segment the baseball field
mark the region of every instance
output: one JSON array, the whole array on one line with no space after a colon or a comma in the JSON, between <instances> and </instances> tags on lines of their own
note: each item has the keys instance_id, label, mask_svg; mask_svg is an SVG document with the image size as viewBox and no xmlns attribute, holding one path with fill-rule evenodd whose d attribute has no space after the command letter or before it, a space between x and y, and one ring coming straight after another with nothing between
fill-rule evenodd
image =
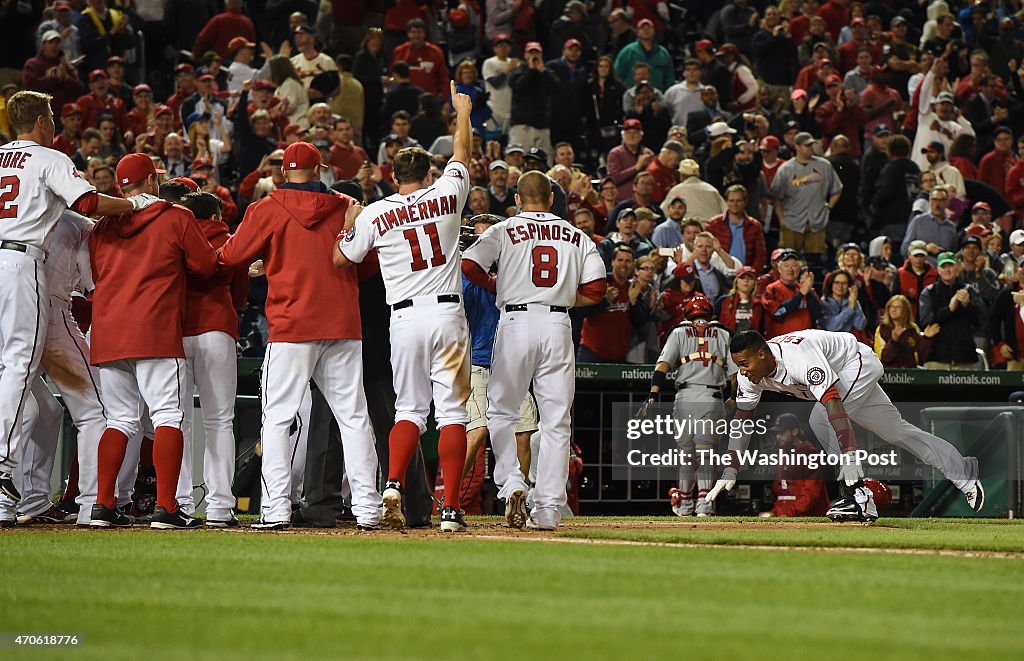
<instances>
[{"instance_id":1,"label":"baseball field","mask_svg":"<svg viewBox=\"0 0 1024 661\"><path fill-rule=\"evenodd\" d=\"M883 519L870 526L825 523L819 520L628 518L574 518L555 534L510 530L493 518L471 518L469 534L445 537L435 530L359 533L354 528L257 534L244 528L228 531L159 532L142 529L95 531L43 526L0 531L0 631L28 633L77 633L83 637L78 649L2 649L0 658L111 659L465 659L541 658L546 659L806 659L1020 659L1024 646L1024 525L1015 520Z\"/></svg>"}]
</instances>

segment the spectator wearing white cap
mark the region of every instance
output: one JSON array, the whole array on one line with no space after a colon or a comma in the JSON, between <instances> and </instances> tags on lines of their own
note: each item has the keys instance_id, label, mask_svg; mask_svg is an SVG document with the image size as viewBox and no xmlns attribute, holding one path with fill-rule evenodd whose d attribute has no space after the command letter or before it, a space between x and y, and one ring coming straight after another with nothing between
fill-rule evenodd
<instances>
[{"instance_id":1,"label":"spectator wearing white cap","mask_svg":"<svg viewBox=\"0 0 1024 661\"><path fill-rule=\"evenodd\" d=\"M1012 274L1007 280L1007 286L998 294L992 307L988 332L992 342L992 354L995 364L1005 364L1007 370L1024 370L1024 334L1021 330L1024 317L1024 254L1006 266L1012 267ZM1020 233L1021 245L1024 245L1024 232L1015 229L1014 234Z\"/></svg>"},{"instance_id":2,"label":"spectator wearing white cap","mask_svg":"<svg viewBox=\"0 0 1024 661\"><path fill-rule=\"evenodd\" d=\"M489 213L502 217L508 217L507 209L511 206L515 206L515 189L508 187L508 181L509 167L506 161L500 159L491 162L489 166L489 180L488 193L490 208Z\"/></svg>"},{"instance_id":3,"label":"spectator wearing white cap","mask_svg":"<svg viewBox=\"0 0 1024 661\"><path fill-rule=\"evenodd\" d=\"M53 4L53 18L40 23L36 32L36 42L37 50L41 48L45 33L55 30L60 36L60 50L69 62L76 60L82 53L80 30L72 21L71 3L66 0L59 0Z\"/></svg>"},{"instance_id":4,"label":"spectator wearing white cap","mask_svg":"<svg viewBox=\"0 0 1024 661\"><path fill-rule=\"evenodd\" d=\"M713 186L700 178L700 166L694 159L685 159L679 163L678 170L681 182L670 189L661 205L662 210L668 215L668 208L674 198L681 197L686 201L687 217L696 218L704 225L712 217L724 214L727 209L725 202L718 190Z\"/></svg>"},{"instance_id":5,"label":"spectator wearing white cap","mask_svg":"<svg viewBox=\"0 0 1024 661\"><path fill-rule=\"evenodd\" d=\"M1009 251L1002 254L1000 258L1001 266L1001 279L1008 283L1012 281L1018 265L1019 260L1024 256L1024 230L1017 229L1010 233L1008 241L1009 245Z\"/></svg>"}]
</instances>

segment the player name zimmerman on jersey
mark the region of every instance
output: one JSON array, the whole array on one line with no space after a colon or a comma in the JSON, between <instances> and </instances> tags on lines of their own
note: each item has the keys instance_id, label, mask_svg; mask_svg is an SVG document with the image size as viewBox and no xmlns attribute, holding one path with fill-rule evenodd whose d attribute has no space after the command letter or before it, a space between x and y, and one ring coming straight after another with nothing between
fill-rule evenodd
<instances>
[{"instance_id":1,"label":"player name zimmerman on jersey","mask_svg":"<svg viewBox=\"0 0 1024 661\"><path fill-rule=\"evenodd\" d=\"M405 300L427 295L460 294L462 286L458 244L461 222L460 213L469 194L469 173L464 164L452 160L431 187L406 194L394 194L367 206L358 217L352 227L344 236L339 247L344 256L353 263L361 263L370 249L377 248L388 304L392 305Z\"/></svg>"},{"instance_id":2,"label":"player name zimmerman on jersey","mask_svg":"<svg viewBox=\"0 0 1024 661\"><path fill-rule=\"evenodd\" d=\"M531 304L570 307L574 305L580 284L605 279L604 263L596 250L595 243L566 221L548 212L524 212L493 225L466 251L464 258L473 261L486 272L495 262L499 262L499 275L497 279L497 306Z\"/></svg>"}]
</instances>

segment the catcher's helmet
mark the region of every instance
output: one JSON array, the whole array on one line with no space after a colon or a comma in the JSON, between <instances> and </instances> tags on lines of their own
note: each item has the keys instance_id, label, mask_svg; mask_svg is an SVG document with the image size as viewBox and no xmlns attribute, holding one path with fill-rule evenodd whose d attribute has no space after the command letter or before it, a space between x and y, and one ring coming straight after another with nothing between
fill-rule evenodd
<instances>
[{"instance_id":1,"label":"catcher's helmet","mask_svg":"<svg viewBox=\"0 0 1024 661\"><path fill-rule=\"evenodd\" d=\"M684 313L687 320L692 320L696 318L702 318L710 321L713 317L713 309L712 305L708 299L702 295L698 295L691 299L685 306Z\"/></svg>"},{"instance_id":2,"label":"catcher's helmet","mask_svg":"<svg viewBox=\"0 0 1024 661\"><path fill-rule=\"evenodd\" d=\"M883 512L890 507L892 500L892 493L890 488L887 484L871 478L864 478L863 483L873 494L876 507L879 513Z\"/></svg>"}]
</instances>

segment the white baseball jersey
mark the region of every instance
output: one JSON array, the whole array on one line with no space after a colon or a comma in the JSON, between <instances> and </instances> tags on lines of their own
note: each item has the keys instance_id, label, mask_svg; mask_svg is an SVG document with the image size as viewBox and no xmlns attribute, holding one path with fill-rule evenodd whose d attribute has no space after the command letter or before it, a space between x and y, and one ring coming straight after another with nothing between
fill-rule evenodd
<instances>
[{"instance_id":1,"label":"white baseball jersey","mask_svg":"<svg viewBox=\"0 0 1024 661\"><path fill-rule=\"evenodd\" d=\"M837 384L840 372L861 362L861 345L852 334L817 330L804 330L788 333L768 340L768 346L777 363L776 372L755 384L741 374L738 379L737 409L752 410L758 405L763 390L785 393L804 400L820 401L828 389Z\"/></svg>"},{"instance_id":2,"label":"white baseball jersey","mask_svg":"<svg viewBox=\"0 0 1024 661\"><path fill-rule=\"evenodd\" d=\"M31 141L17 140L0 146L0 240L17 241L45 250L51 233L66 208L71 206L84 195L95 191L94 187L80 175L71 160L63 153Z\"/></svg>"},{"instance_id":3,"label":"white baseball jersey","mask_svg":"<svg viewBox=\"0 0 1024 661\"><path fill-rule=\"evenodd\" d=\"M48 254L44 266L49 294L69 302L73 290L81 284L82 290L89 291L94 288L92 277L88 246L88 237L94 226L91 220L70 210L66 210L51 237Z\"/></svg>"},{"instance_id":4,"label":"white baseball jersey","mask_svg":"<svg viewBox=\"0 0 1024 661\"><path fill-rule=\"evenodd\" d=\"M604 263L591 239L581 231L557 216L546 212L524 212L491 226L463 256L477 263L486 271L496 262L500 263L497 281L497 303L500 308L510 304L540 304L569 307L574 305L580 284L604 279L606 275Z\"/></svg>"},{"instance_id":5,"label":"white baseball jersey","mask_svg":"<svg viewBox=\"0 0 1024 661\"><path fill-rule=\"evenodd\" d=\"M461 212L469 193L469 172L464 164L452 160L446 167L443 175L430 187L406 195L394 194L365 208L342 240L340 248L348 261L360 263L371 249L377 248L388 305L419 296L437 294L460 294L462 289L459 243Z\"/></svg>"}]
</instances>

